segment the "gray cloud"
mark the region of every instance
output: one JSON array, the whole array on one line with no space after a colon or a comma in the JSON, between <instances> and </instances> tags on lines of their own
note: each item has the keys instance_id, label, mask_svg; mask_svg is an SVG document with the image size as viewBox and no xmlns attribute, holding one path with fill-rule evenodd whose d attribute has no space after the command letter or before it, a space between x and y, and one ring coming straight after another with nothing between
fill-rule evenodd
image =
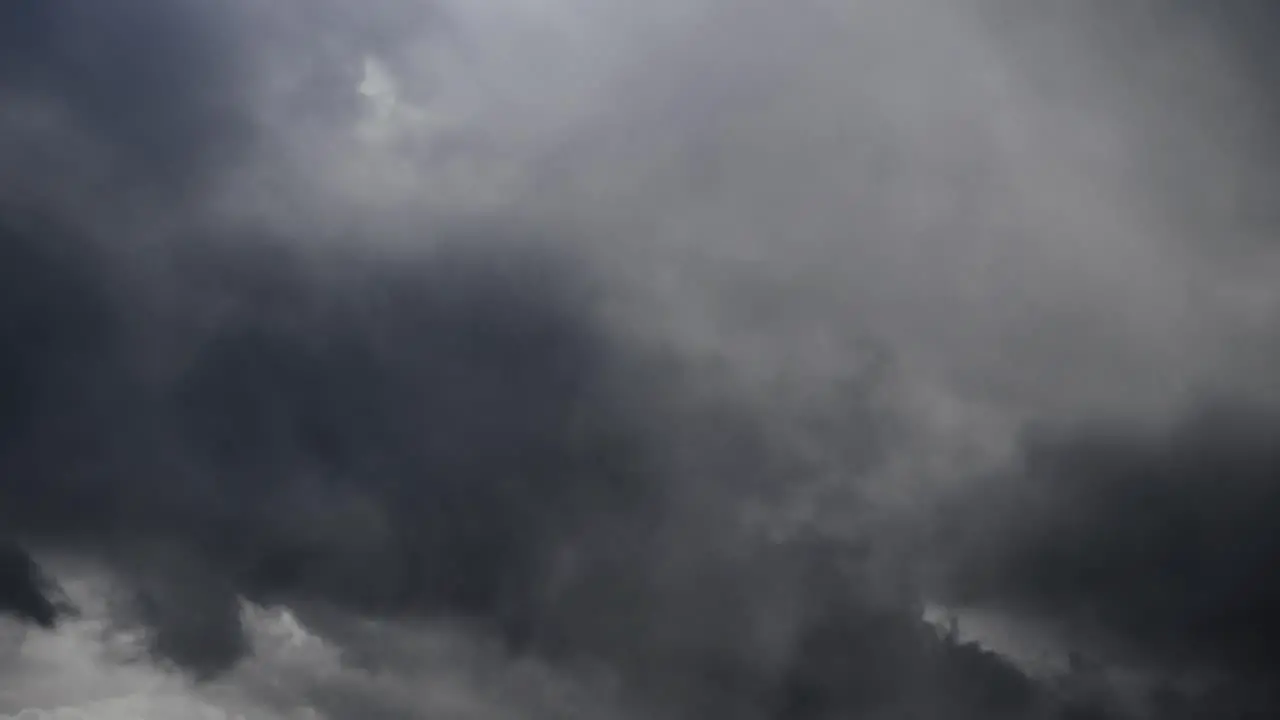
<instances>
[{"instance_id":1,"label":"gray cloud","mask_svg":"<svg viewBox=\"0 0 1280 720\"><path fill-rule=\"evenodd\" d=\"M1276 421L1273 412L1232 403L1197 411L1166 429L1141 431L1099 423L1029 438L1017 474L976 488L962 500L970 509L954 511L954 521L973 525L951 531L969 539L972 565L962 573L972 598L1063 621L1083 636L1099 634L1122 655L1162 665L1220 668L1266 676L1274 672L1276 640L1269 608L1276 591L1268 569L1276 552L1273 516L1277 492Z\"/></svg>"},{"instance_id":2,"label":"gray cloud","mask_svg":"<svg viewBox=\"0 0 1280 720\"><path fill-rule=\"evenodd\" d=\"M1253 648L1220 614L1261 606L1260 568L1210 548L1269 547L1252 510L1270 502L1264 437L1272 421L1198 421L1164 439L1144 437L1215 396L1245 397L1266 414L1275 401L1275 273L1270 60L1253 11L1204 13L1175 2L1071 5L969 1L675 3L365 3L158 3L123 0L87 8L65 2L17 3L0 12L0 395L0 521L20 544L0 592L12 612L50 624L24 553L101 564L126 588L116 625L146 630L153 656L206 677L230 672L255 652L241 602L290 605L343 619L474 621L512 652L565 668L589 657L620 673L641 709L813 716L821 706L889 713L913 696L982 714L999 698L1013 717L1047 707L1049 690L987 654L938 641L917 619L915 580L944 565L949 578L991 600L1061 620L1091 606L1102 629L1148 656L1200 655L1234 669L1265 667L1269 640ZM820 553L803 543L772 550L763 535L813 528L865 546L858 602L840 606L796 569ZM1027 448L1018 436L1029 422L1060 424L1101 416L1116 425ZM983 544L933 547L934 524L977 518L998 528ZM933 517L953 491L987 503L950 518ZM1134 525L1134 497L1168 510ZM1167 555L1190 564L1199 587L1162 565ZM329 693L338 716L363 690ZM1018 480L968 484L984 472ZM835 676L865 679L839 691ZM815 637L845 637L833 651Z\"/></svg>"},{"instance_id":3,"label":"gray cloud","mask_svg":"<svg viewBox=\"0 0 1280 720\"><path fill-rule=\"evenodd\" d=\"M5 85L5 193L24 195L79 192L90 193L101 188L125 186L136 192L159 193L163 197L199 191L230 159L248 152L252 119L245 111L243 56L233 55L238 27L221 13L209 12L197 3L161 3L133 1L87 6L62 2L17 2L5 8L0 75Z\"/></svg>"},{"instance_id":4,"label":"gray cloud","mask_svg":"<svg viewBox=\"0 0 1280 720\"><path fill-rule=\"evenodd\" d=\"M52 595L53 588L40 569L23 549L7 545L0 549L0 610L47 628L52 627L59 618L60 611Z\"/></svg>"}]
</instances>

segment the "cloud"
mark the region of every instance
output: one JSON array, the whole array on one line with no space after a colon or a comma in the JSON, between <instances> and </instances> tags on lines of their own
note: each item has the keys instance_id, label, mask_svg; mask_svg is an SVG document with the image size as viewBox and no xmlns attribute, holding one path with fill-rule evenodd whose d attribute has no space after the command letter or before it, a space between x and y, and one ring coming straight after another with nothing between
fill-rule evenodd
<instances>
[{"instance_id":1,"label":"cloud","mask_svg":"<svg viewBox=\"0 0 1280 720\"><path fill-rule=\"evenodd\" d=\"M803 707L894 709L923 687L929 703L949 696L953 675L974 662L1020 689L1021 673L984 654L932 661L936 638L885 563L848 557L853 594L841 601L842 555L828 539L778 545L745 522L742 511L784 491L807 464L791 455L782 415L763 422L733 390L734 383L616 337L587 310L592 283L546 249L465 234L430 251L397 258L252 240L184 247L127 293L110 293L101 334L77 335L92 362L76 384L48 382L32 404L57 411L21 415L12 426L16 437L37 439L5 454L5 528L52 561L86 565L112 579L98 619L107 635L140 638L144 663L253 696L280 697L340 715L357 707L411 714L444 701L399 678L414 665L415 642L397 650L388 638L425 622L456 629L458 647L480 646L505 675L532 661L578 692L597 693L576 668L595 665L620 679L620 705L636 713L800 713ZM261 687L249 679L263 651L244 615L246 607L292 607L337 649L341 674L284 688ZM870 396L849 393L837 423L867 423ZM880 445L869 438L841 461L876 468ZM1041 692L1030 686L1000 701L1025 709L1041 701ZM39 285L33 307L65 296L63 285ZM865 676L850 690L832 674L842 667ZM818 639L834 632L849 641L832 649ZM56 345L36 368L57 368Z\"/></svg>"},{"instance_id":2,"label":"cloud","mask_svg":"<svg viewBox=\"0 0 1280 720\"><path fill-rule=\"evenodd\" d=\"M57 186L70 180L86 184L79 192L103 184L121 184L158 193L194 190L209 179L226 160L247 151L251 118L246 115L238 59L227 52L235 44L235 30L220 13L207 12L194 2L162 3L134 0L91 6L62 2L23 2L5 7L0 74L5 86L5 192L69 192Z\"/></svg>"},{"instance_id":3,"label":"cloud","mask_svg":"<svg viewBox=\"0 0 1280 720\"><path fill-rule=\"evenodd\" d=\"M1274 225L1268 217L1270 104L1260 50L1235 48L1257 23L1161 3L1056 6L986 0L775 3L383 0L353 10L343 2L18 2L0 17L0 528L17 546L2 597L25 618L48 617L27 552L44 564L83 563L113 578L104 623L144 636L149 662L239 684L262 652L244 608L287 607L334 648L343 679L308 691L340 715L380 694L394 713L426 708L385 637L400 632L429 645L441 626L459 634L449 652L493 641L492 665L533 663L572 685L592 663L621 678L616 705L640 714L803 716L820 706L887 714L918 702L1024 714L1053 705L1051 690L983 652L940 642L919 619L919 582L937 571L973 595L1066 621L1087 605L1104 632L1150 656L1198 655L1233 669L1266 667L1264 644L1251 645L1222 614L1249 617L1267 595L1256 565L1224 548L1268 545L1254 511L1271 503L1267 467L1277 354ZM855 545L853 602L805 574L831 544ZM1197 420L1167 436L1152 433L1215 396L1247 397L1258 417ZM978 518L994 530L947 547L931 545L936 526ZM1104 415L1115 424L1023 443L1027 426L1071 426ZM1211 489L1201 476L1240 477Z\"/></svg>"},{"instance_id":4,"label":"cloud","mask_svg":"<svg viewBox=\"0 0 1280 720\"><path fill-rule=\"evenodd\" d=\"M176 279L189 289L166 308L124 308L112 319L129 328L98 342L45 318L41 331L77 337L97 362L83 387L57 386L31 400L42 409L57 396L61 412L14 419L13 434L37 436L11 455L5 512L10 530L104 554L127 553L144 576L181 577L156 587L172 607L147 610L161 626L172 612L205 614L187 593L208 598L224 617L193 642L235 636L223 626L236 623L235 591L261 593L306 587L387 612L435 602L462 612L499 613L503 594L533 592L521 579L584 509L603 510L589 498L611 478L583 476L573 426L599 362L598 340L567 299L573 292L550 262L518 249L486 259L487 250L461 249L409 268L376 268L365 278L351 264L341 269L350 279L312 286L305 273L333 270L292 265L289 257L213 250ZM45 353L11 372L14 387L40 389L28 376L58 366L61 347L28 349ZM38 287L29 311L74 297L55 287ZM137 362L176 363L148 377ZM147 346L151 341L179 343L176 356ZM196 589L202 573L235 577ZM145 337L141 346L126 345L120 333Z\"/></svg>"},{"instance_id":5,"label":"cloud","mask_svg":"<svg viewBox=\"0 0 1280 720\"><path fill-rule=\"evenodd\" d=\"M6 546L0 549L0 609L40 626L48 628L53 626L61 613L51 596L49 583L33 560L21 548Z\"/></svg>"},{"instance_id":6,"label":"cloud","mask_svg":"<svg viewBox=\"0 0 1280 720\"><path fill-rule=\"evenodd\" d=\"M971 526L956 531L973 539L970 597L1068 624L1085 643L1090 635L1115 648L1119 655L1147 663L1223 670L1266 676L1275 672L1276 637L1269 608L1275 592L1267 567L1276 550L1272 519L1277 497L1276 419L1273 411L1234 403L1199 409L1166 428L1141 431L1099 423L1029 438L1021 462L1011 475L964 499L971 509L956 512L954 522Z\"/></svg>"}]
</instances>

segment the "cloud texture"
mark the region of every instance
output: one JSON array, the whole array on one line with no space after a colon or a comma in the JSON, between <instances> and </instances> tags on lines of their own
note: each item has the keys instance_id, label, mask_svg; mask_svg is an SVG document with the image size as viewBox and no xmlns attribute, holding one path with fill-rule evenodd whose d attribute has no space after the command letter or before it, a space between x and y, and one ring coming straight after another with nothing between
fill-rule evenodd
<instances>
[{"instance_id":1,"label":"cloud texture","mask_svg":"<svg viewBox=\"0 0 1280 720\"><path fill-rule=\"evenodd\" d=\"M1261 3L1225 3L1211 11L1174 0L1061 4L994 0L728 1L427 0L227 2L15 0L0 10L0 607L20 627L0 667L0 711L83 702L30 680L48 671L95 696L172 694L191 704L265 716L382 717L1057 717L1269 712L1277 642L1270 619L1277 483L1277 315L1275 61ZM1028 619L1023 634L1104 658L1098 686L1078 659L1069 687L931 627L921 613L934 604ZM1165 690L1129 693L1115 677L1136 672ZM1233 706L1183 680L1229 689Z\"/></svg>"}]
</instances>

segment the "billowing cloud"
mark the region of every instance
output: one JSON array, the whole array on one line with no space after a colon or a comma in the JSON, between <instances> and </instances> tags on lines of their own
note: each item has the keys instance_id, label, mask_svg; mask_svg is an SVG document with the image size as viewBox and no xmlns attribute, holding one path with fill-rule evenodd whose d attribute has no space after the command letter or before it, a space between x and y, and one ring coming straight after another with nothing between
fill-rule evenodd
<instances>
[{"instance_id":1,"label":"billowing cloud","mask_svg":"<svg viewBox=\"0 0 1280 720\"><path fill-rule=\"evenodd\" d=\"M595 716L786 717L910 712L1053 717L1063 692L992 654L942 638L919 618L924 601L952 600L1089 628L1090 640L1142 665L1205 664L1236 679L1268 679L1275 671L1265 613L1274 473L1277 319L1273 63L1253 12L1203 11L1175 1L1070 5L973 0L598 2L571 0L198 2L17 0L0 15L0 606L33 625L12 662L20 674L50 664L121 689L152 675L223 707L397 716L568 716L566 696ZM304 638L305 660L264 640L267 626ZM1223 396L1257 412L1197 414ZM85 666L68 644L104 654Z\"/></svg>"}]
</instances>

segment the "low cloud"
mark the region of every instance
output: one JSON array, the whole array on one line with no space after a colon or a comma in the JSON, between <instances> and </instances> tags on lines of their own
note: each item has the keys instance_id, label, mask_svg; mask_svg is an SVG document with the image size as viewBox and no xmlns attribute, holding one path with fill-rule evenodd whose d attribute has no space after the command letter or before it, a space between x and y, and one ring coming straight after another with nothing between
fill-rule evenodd
<instances>
[{"instance_id":1,"label":"low cloud","mask_svg":"<svg viewBox=\"0 0 1280 720\"><path fill-rule=\"evenodd\" d=\"M1234 692L1275 675L1266 568L1275 491L1277 319L1273 61L1256 11L1195 9L1175 1L1072 4L905 0L846 3L377 0L355 11L340 2L15 1L0 13L0 610L24 623L3 670L28 679L49 670L123 689L145 674L220 708L276 713L568 717L567 702L594 717L819 717L825 714L1056 717L1081 696L1112 716L1130 710L1114 694L1077 692L937 630L920 618L927 603L1026 618L1169 679L1192 665L1225 676ZM50 705L24 681L6 684L8 704ZM264 639L282 628L304 639L305 659Z\"/></svg>"}]
</instances>

